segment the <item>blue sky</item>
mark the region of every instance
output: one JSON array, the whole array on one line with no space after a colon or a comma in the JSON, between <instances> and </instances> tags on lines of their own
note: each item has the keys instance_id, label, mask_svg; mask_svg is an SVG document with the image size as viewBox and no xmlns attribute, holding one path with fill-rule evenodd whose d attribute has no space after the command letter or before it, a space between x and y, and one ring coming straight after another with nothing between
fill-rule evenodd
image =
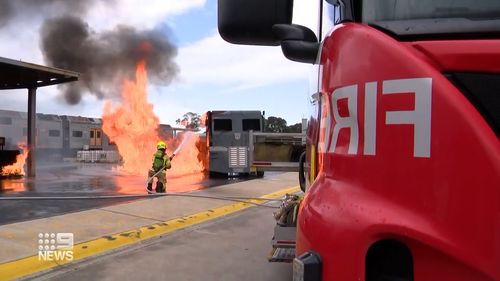
<instances>
[{"instance_id":1,"label":"blue sky","mask_svg":"<svg viewBox=\"0 0 500 281\"><path fill-rule=\"evenodd\" d=\"M258 110L265 111L267 116L279 116L285 118L289 124L297 123L308 116L309 74L312 66L288 61L283 56L279 47L236 46L223 41L217 33L216 18L216 0L152 0L147 3L137 0L116 0L119 6L112 10L98 5L90 11L87 20L90 26L96 30L107 30L119 24L128 24L140 28L163 26L168 26L166 34L178 47L178 54L175 60L180 69L180 73L173 83L166 87L149 85L149 99L154 105L154 111L159 116L162 123L174 124L176 119L189 111L200 113L210 110ZM8 42L0 45L0 56L43 64L43 57L38 48L37 26L43 21L43 17L32 19L21 34L14 29L5 28L0 31L0 42ZM81 103L75 106L66 105L60 98L57 87L39 88L37 112L100 117L104 102L91 95L86 95ZM0 109L26 110L26 91L12 91L12 94L4 94L0 103ZM300 0L295 5L301 9L294 11L294 21L310 26L306 21L301 23L300 19L307 21L314 10L309 4L300 4Z\"/></svg>"},{"instance_id":2,"label":"blue sky","mask_svg":"<svg viewBox=\"0 0 500 281\"><path fill-rule=\"evenodd\" d=\"M167 21L173 31L174 42L178 43L180 46L195 42L204 37L210 36L216 27L216 22L217 18L216 13L216 0L209 0L201 7L195 8L184 14L174 16L172 19Z\"/></svg>"}]
</instances>

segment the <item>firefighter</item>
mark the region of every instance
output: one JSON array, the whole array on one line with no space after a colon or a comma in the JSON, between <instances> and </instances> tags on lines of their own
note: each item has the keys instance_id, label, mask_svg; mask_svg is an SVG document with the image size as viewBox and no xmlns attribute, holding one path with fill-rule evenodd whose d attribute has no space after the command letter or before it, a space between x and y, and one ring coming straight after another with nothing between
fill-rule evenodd
<instances>
[{"instance_id":1,"label":"firefighter","mask_svg":"<svg viewBox=\"0 0 500 281\"><path fill-rule=\"evenodd\" d=\"M171 158L166 154L166 144L162 141L157 142L157 152L153 156L153 162L152 167L149 171L149 179L147 187L148 192L152 192L152 188L154 177L157 177L156 192L162 192L162 193L166 191L166 169L171 169L171 161L170 163Z\"/></svg>"}]
</instances>

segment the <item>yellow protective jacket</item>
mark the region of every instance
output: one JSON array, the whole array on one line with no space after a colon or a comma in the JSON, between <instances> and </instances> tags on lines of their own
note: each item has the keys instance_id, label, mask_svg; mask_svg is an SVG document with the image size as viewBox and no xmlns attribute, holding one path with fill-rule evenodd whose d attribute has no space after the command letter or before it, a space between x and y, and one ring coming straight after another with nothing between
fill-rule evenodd
<instances>
[{"instance_id":1,"label":"yellow protective jacket","mask_svg":"<svg viewBox=\"0 0 500 281\"><path fill-rule=\"evenodd\" d=\"M165 169L169 169L171 168L171 164L169 156L167 154L160 150L158 150L153 156L153 162L152 169L156 171L158 171L163 168Z\"/></svg>"}]
</instances>

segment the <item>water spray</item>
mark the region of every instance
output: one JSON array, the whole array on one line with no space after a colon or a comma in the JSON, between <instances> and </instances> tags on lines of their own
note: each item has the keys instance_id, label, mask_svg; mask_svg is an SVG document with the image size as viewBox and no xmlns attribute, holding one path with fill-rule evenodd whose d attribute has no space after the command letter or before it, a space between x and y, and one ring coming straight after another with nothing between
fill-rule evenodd
<instances>
[{"instance_id":1,"label":"water spray","mask_svg":"<svg viewBox=\"0 0 500 281\"><path fill-rule=\"evenodd\" d=\"M179 152L184 146L187 142L189 140L193 137L194 133L192 132L186 132L184 135L183 139L180 144L175 150L173 153L172 158L179 153Z\"/></svg>"}]
</instances>

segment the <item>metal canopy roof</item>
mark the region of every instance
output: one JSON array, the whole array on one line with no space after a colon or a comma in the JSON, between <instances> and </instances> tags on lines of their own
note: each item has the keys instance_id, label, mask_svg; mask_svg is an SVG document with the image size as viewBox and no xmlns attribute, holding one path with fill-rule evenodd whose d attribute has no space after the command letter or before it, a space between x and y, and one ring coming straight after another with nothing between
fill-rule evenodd
<instances>
[{"instance_id":1,"label":"metal canopy roof","mask_svg":"<svg viewBox=\"0 0 500 281\"><path fill-rule=\"evenodd\" d=\"M76 72L61 69L53 68L35 64L18 61L6 58L0 57L0 90L15 89L35 88L52 85L74 81L78 80L80 74Z\"/></svg>"}]
</instances>

